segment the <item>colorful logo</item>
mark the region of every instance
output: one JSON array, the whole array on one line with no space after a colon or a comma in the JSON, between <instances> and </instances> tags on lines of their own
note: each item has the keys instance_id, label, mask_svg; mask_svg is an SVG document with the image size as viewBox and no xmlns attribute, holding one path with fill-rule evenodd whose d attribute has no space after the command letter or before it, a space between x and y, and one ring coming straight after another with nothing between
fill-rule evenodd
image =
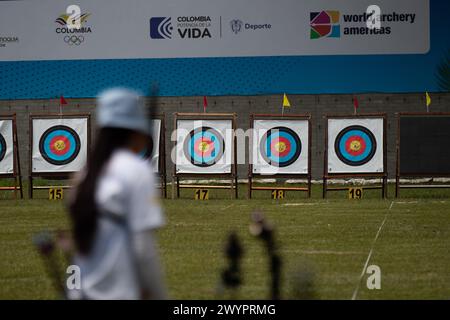
<instances>
[{"instance_id":1,"label":"colorful logo","mask_svg":"<svg viewBox=\"0 0 450 320\"><path fill-rule=\"evenodd\" d=\"M173 27L171 21L171 17L152 17L150 20L150 38L153 39L171 39L172 37L172 33Z\"/></svg>"},{"instance_id":2,"label":"colorful logo","mask_svg":"<svg viewBox=\"0 0 450 320\"><path fill-rule=\"evenodd\" d=\"M323 11L319 12L310 12L310 24L311 28L310 33L310 39L316 39L325 37L336 38L340 38L340 28L339 21L340 15L339 11Z\"/></svg>"},{"instance_id":3,"label":"colorful logo","mask_svg":"<svg viewBox=\"0 0 450 320\"><path fill-rule=\"evenodd\" d=\"M70 15L66 14L62 14L54 21L57 23L61 25L62 26L67 26L68 24L68 20L70 17ZM89 13L84 13L79 16L74 18L75 21L78 17L80 20L80 24L83 25L86 23L87 19L91 14Z\"/></svg>"},{"instance_id":4,"label":"colorful logo","mask_svg":"<svg viewBox=\"0 0 450 320\"><path fill-rule=\"evenodd\" d=\"M85 40L86 35L92 32L91 26L87 25L87 19L92 15L89 13L82 13L73 15L64 13L59 16L54 22L59 25L55 30L56 34L63 36L63 40L67 45L72 46L78 46L82 44ZM71 28L71 20L74 24L78 19L80 23L78 27Z\"/></svg>"}]
</instances>

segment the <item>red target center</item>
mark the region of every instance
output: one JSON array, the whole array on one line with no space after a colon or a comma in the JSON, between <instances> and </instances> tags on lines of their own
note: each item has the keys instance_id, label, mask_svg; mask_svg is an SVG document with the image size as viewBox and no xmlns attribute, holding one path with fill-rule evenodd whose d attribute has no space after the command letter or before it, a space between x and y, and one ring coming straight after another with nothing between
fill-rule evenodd
<instances>
[{"instance_id":1,"label":"red target center","mask_svg":"<svg viewBox=\"0 0 450 320\"><path fill-rule=\"evenodd\" d=\"M202 138L197 140L195 143L194 147L195 153L199 154L203 157L209 157L214 149L214 143L210 139L203 137Z\"/></svg>"},{"instance_id":2,"label":"red target center","mask_svg":"<svg viewBox=\"0 0 450 320\"><path fill-rule=\"evenodd\" d=\"M290 151L291 147L289 140L283 137L279 137L277 138L272 140L271 143L271 150L272 154L278 157L283 157L287 155Z\"/></svg>"},{"instance_id":3,"label":"red target center","mask_svg":"<svg viewBox=\"0 0 450 320\"><path fill-rule=\"evenodd\" d=\"M354 156L357 156L365 152L366 146L364 139L359 136L355 135L356 136L350 136L347 140L345 144L345 148L348 153Z\"/></svg>"},{"instance_id":4,"label":"red target center","mask_svg":"<svg viewBox=\"0 0 450 320\"><path fill-rule=\"evenodd\" d=\"M70 141L67 137L63 136L55 136L50 142L50 149L53 154L59 155L63 155L67 153L70 149L71 145L70 146Z\"/></svg>"}]
</instances>

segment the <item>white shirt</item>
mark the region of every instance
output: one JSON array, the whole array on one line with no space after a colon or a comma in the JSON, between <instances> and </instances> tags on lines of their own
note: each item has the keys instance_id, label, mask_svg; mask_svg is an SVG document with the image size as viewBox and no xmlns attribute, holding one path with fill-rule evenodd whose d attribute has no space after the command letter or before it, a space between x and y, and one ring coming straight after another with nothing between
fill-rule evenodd
<instances>
[{"instance_id":1,"label":"white shirt","mask_svg":"<svg viewBox=\"0 0 450 320\"><path fill-rule=\"evenodd\" d=\"M96 200L100 216L98 223L98 227L91 252L86 256L76 256L74 261L81 269L81 298L96 299L140 299L140 288L137 277L136 268L133 258L130 238L130 234L160 227L165 224L164 218L156 196L154 184L155 180L150 164L131 151L121 150L114 153L99 178L97 186ZM69 292L69 297L74 297L78 292ZM119 218L123 223L118 222L110 216ZM111 216L101 214L107 211Z\"/></svg>"}]
</instances>

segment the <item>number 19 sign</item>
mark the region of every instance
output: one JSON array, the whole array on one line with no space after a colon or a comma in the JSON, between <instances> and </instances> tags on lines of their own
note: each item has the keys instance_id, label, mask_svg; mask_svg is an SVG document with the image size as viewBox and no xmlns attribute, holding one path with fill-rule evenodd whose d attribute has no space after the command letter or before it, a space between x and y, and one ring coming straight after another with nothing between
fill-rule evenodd
<instances>
[{"instance_id":1,"label":"number 19 sign","mask_svg":"<svg viewBox=\"0 0 450 320\"><path fill-rule=\"evenodd\" d=\"M363 196L363 188L349 188L348 194L348 198L351 199L361 199Z\"/></svg>"}]
</instances>

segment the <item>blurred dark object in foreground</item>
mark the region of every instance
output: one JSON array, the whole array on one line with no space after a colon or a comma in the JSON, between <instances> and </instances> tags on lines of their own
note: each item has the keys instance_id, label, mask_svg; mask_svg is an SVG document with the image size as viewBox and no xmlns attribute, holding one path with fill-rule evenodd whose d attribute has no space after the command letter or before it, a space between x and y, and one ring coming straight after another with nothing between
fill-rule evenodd
<instances>
[{"instance_id":1,"label":"blurred dark object in foreground","mask_svg":"<svg viewBox=\"0 0 450 320\"><path fill-rule=\"evenodd\" d=\"M243 251L236 233L234 232L229 235L229 236L227 245L225 249L226 256L229 262L229 267L222 272L222 279L224 286L232 289L236 289L242 283L240 265L240 261L243 254Z\"/></svg>"},{"instance_id":2,"label":"blurred dark object in foreground","mask_svg":"<svg viewBox=\"0 0 450 320\"><path fill-rule=\"evenodd\" d=\"M233 232L229 234L226 246L225 247L225 255L228 261L228 267L222 271L221 276L221 284L218 291L219 295L223 295L224 290L229 288L232 292L232 298L235 299L236 297L235 295L237 290L242 283L241 267L240 267L243 250L237 234Z\"/></svg>"},{"instance_id":3,"label":"blurred dark object in foreground","mask_svg":"<svg viewBox=\"0 0 450 320\"><path fill-rule=\"evenodd\" d=\"M250 233L255 236L261 239L265 244L270 263L271 281L271 299L276 300L280 299L280 290L281 268L282 263L279 255L277 251L277 247L275 243L274 232L274 227L266 221L264 216L262 213L255 211L257 212L252 213L251 218L252 222L250 226Z\"/></svg>"}]
</instances>

